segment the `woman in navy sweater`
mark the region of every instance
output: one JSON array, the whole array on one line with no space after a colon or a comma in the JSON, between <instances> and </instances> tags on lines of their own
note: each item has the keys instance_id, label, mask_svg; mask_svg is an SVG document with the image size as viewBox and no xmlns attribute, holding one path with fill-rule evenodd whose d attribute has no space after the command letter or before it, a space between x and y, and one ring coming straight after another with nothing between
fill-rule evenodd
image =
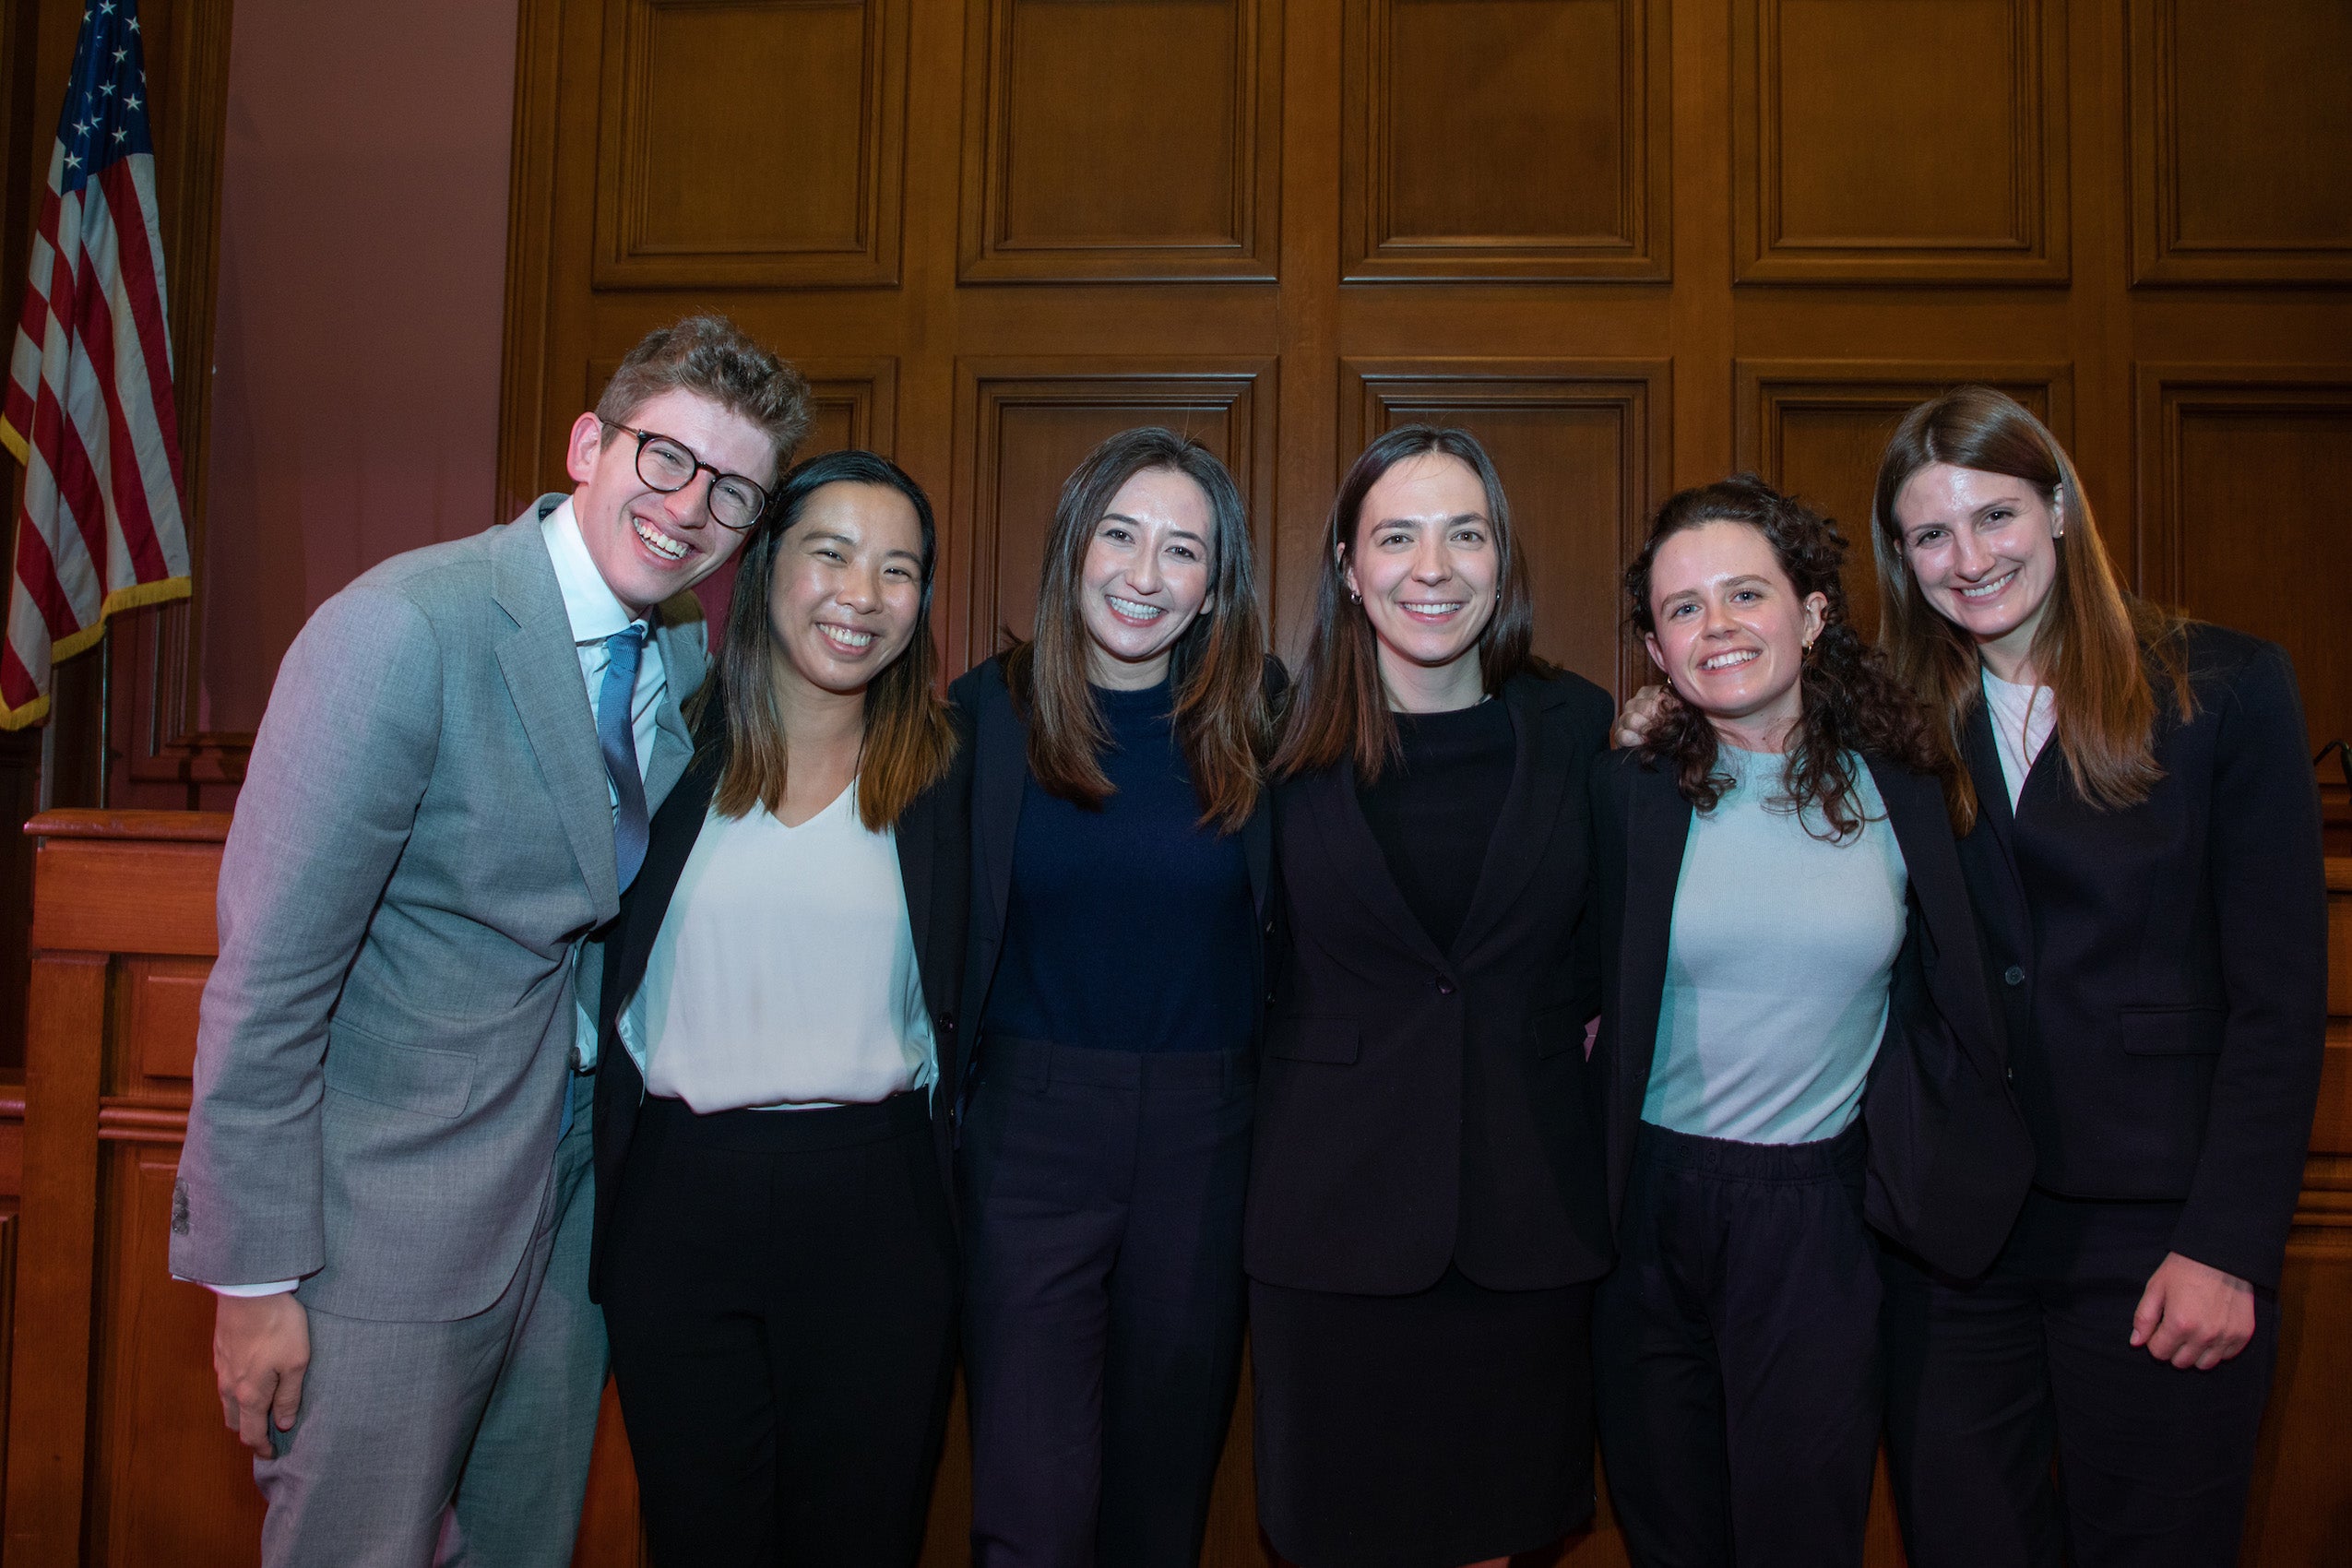
<instances>
[{"instance_id":1,"label":"woman in navy sweater","mask_svg":"<svg viewBox=\"0 0 2352 1568\"><path fill-rule=\"evenodd\" d=\"M966 1239L966 1365L974 1437L974 1563L1121 1568L1194 1563L1238 1375L1243 1298L1240 1256L1272 843L1259 770L1280 671L1266 657L1244 510L1231 476L1204 447L1160 428L1111 436L1065 482L1046 551L1034 636L956 681L952 694L975 725L973 918L965 1016L975 1021L958 1157Z\"/></svg>"}]
</instances>

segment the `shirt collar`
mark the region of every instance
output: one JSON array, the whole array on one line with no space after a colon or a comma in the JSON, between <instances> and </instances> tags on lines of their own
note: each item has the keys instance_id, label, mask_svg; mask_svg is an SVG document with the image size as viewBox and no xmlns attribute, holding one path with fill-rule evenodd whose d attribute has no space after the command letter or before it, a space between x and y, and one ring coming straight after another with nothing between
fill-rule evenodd
<instances>
[{"instance_id":1,"label":"shirt collar","mask_svg":"<svg viewBox=\"0 0 2352 1568\"><path fill-rule=\"evenodd\" d=\"M600 643L638 621L606 584L587 547L569 496L544 517L541 526L576 644Z\"/></svg>"}]
</instances>

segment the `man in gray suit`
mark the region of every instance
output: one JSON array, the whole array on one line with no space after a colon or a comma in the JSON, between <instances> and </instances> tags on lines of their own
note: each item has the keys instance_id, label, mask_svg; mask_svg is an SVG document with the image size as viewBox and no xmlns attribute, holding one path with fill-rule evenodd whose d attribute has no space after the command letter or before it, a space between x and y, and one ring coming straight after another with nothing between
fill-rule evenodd
<instances>
[{"instance_id":1,"label":"man in gray suit","mask_svg":"<svg viewBox=\"0 0 2352 1568\"><path fill-rule=\"evenodd\" d=\"M171 1268L218 1291L214 1360L225 1420L255 1451L267 1563L564 1565L571 1556L607 1360L602 1322L587 1300L595 944L645 851L647 820L692 754L679 706L705 674L705 629L688 588L734 552L809 425L807 384L722 319L697 316L651 334L632 351L566 446L573 494L545 496L516 522L386 561L320 607L285 657L258 736L220 868L219 956L203 999L193 1109L173 1204Z\"/></svg>"}]
</instances>

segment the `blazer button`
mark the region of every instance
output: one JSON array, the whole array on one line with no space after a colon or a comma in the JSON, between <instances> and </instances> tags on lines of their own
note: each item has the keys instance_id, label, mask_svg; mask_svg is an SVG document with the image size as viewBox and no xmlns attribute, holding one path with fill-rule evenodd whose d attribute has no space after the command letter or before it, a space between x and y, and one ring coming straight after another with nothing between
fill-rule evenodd
<instances>
[{"instance_id":1,"label":"blazer button","mask_svg":"<svg viewBox=\"0 0 2352 1568\"><path fill-rule=\"evenodd\" d=\"M1456 987L1450 978L1441 975L1435 979L1435 987L1440 995L1450 996L1455 993Z\"/></svg>"},{"instance_id":2,"label":"blazer button","mask_svg":"<svg viewBox=\"0 0 2352 1568\"><path fill-rule=\"evenodd\" d=\"M2023 984L2025 979L2025 972L2021 966L2012 965L2005 970L2002 978L2006 984L2013 987Z\"/></svg>"}]
</instances>

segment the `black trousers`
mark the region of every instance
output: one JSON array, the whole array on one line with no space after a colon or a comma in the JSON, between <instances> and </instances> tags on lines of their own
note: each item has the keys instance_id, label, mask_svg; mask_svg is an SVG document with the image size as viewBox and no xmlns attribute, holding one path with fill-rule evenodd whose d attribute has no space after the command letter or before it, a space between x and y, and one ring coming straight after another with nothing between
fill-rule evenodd
<instances>
[{"instance_id":1,"label":"black trousers","mask_svg":"<svg viewBox=\"0 0 2352 1568\"><path fill-rule=\"evenodd\" d=\"M1199 1559L1212 1485L1238 1382L1244 1292L1239 1253L1253 1103L1253 1061L1245 1052L1146 1053L1073 1049L993 1037L962 1131L959 1182L966 1213L966 1374L973 1438L973 1561L977 1568L1189 1568Z\"/></svg>"},{"instance_id":2,"label":"black trousers","mask_svg":"<svg viewBox=\"0 0 2352 1568\"><path fill-rule=\"evenodd\" d=\"M2270 1291L2257 1292L2255 1337L2239 1356L2207 1372L2176 1369L2129 1343L2133 1313L2148 1279L2168 1251L2180 1205L2070 1200L2033 1192L2003 1252L1985 1278L1963 1284L1937 1278L1890 1248L1885 1255L1889 1452L1896 1502L1911 1568L2054 1568L2062 1561L2080 1568L2227 1568L2237 1562L2257 1438L2276 1351L2277 1300Z\"/></svg>"},{"instance_id":3,"label":"black trousers","mask_svg":"<svg viewBox=\"0 0 2352 1568\"><path fill-rule=\"evenodd\" d=\"M881 1104L793 1111L733 1111L698 1117L678 1100L647 1099L623 1170L608 1241L603 1298L614 1372L639 1483L651 1560L665 1568L790 1564L900 1568L918 1560L954 1367L955 1241L923 1093L906 1093Z\"/></svg>"},{"instance_id":4,"label":"black trousers","mask_svg":"<svg viewBox=\"0 0 2352 1568\"><path fill-rule=\"evenodd\" d=\"M1861 1214L1865 1147L1859 1124L1833 1140L1792 1146L1755 1145L1684 1134L1642 1124L1619 1229L1620 1262L1598 1291L1594 1340L1599 1433L1607 1480L1633 1562L1643 1568L1824 1568L1860 1563L1882 1410L1876 1330L1881 1294L1874 1245Z\"/></svg>"}]
</instances>

